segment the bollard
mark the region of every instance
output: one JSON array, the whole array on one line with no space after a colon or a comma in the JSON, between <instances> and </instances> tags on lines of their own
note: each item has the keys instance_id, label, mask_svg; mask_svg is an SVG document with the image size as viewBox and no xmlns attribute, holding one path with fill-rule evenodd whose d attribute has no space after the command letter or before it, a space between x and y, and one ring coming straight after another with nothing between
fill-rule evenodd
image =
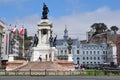
<instances>
[{"instance_id":1,"label":"bollard","mask_svg":"<svg viewBox=\"0 0 120 80\"><path fill-rule=\"evenodd\" d=\"M45 77L47 74L47 72L45 68Z\"/></svg>"},{"instance_id":2,"label":"bollard","mask_svg":"<svg viewBox=\"0 0 120 80\"><path fill-rule=\"evenodd\" d=\"M96 70L95 68L94 76L96 76Z\"/></svg>"},{"instance_id":3,"label":"bollard","mask_svg":"<svg viewBox=\"0 0 120 80\"><path fill-rule=\"evenodd\" d=\"M31 68L29 71L29 75L31 76Z\"/></svg>"}]
</instances>

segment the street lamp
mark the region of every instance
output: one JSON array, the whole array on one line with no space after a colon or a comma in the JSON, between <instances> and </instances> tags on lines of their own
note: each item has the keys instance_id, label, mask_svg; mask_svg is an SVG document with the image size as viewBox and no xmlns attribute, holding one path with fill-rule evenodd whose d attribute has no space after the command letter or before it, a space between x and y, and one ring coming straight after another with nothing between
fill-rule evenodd
<instances>
[{"instance_id":1,"label":"street lamp","mask_svg":"<svg viewBox=\"0 0 120 80\"><path fill-rule=\"evenodd\" d=\"M11 41L10 45L11 43L11 54L13 54L13 46L15 43L14 39L11 39L10 43Z\"/></svg>"},{"instance_id":2,"label":"street lamp","mask_svg":"<svg viewBox=\"0 0 120 80\"><path fill-rule=\"evenodd\" d=\"M68 45L68 48L67 46L69 53L70 55L71 53L72 46L71 46L73 43L73 41L70 37L67 41Z\"/></svg>"}]
</instances>

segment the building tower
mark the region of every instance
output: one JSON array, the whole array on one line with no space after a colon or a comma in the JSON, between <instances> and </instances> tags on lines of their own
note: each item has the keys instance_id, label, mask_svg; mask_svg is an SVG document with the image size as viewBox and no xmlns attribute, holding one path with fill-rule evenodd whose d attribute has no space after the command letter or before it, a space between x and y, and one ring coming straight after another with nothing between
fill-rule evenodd
<instances>
[{"instance_id":1,"label":"building tower","mask_svg":"<svg viewBox=\"0 0 120 80\"><path fill-rule=\"evenodd\" d=\"M65 27L64 34L64 36L63 37L66 42L68 38L68 32L67 27Z\"/></svg>"}]
</instances>

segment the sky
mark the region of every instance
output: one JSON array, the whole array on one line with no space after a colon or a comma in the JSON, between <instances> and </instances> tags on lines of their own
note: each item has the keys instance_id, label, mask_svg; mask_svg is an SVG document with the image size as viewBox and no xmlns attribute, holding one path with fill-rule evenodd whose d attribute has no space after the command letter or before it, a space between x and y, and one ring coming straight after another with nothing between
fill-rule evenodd
<instances>
[{"instance_id":1,"label":"sky","mask_svg":"<svg viewBox=\"0 0 120 80\"><path fill-rule=\"evenodd\" d=\"M120 28L120 0L0 0L0 19L4 21L4 22L7 26L7 28L14 28L15 24L18 29L20 29L23 24L26 29L27 27L28 35L33 36L36 32L37 34L37 26L38 22L40 22L42 14L42 9L44 1L45 2L49 9L48 18L53 24L53 28L52 29L54 33L58 35L59 38L63 38L62 37L64 33L65 26L67 27L69 36L73 38L77 38L82 39L80 40L86 39L86 32L90 31L90 26L95 23L105 23L109 29L112 26L118 26L116 27ZM13 26L9 26L10 23ZM120 33L120 30L117 32Z\"/></svg>"}]
</instances>

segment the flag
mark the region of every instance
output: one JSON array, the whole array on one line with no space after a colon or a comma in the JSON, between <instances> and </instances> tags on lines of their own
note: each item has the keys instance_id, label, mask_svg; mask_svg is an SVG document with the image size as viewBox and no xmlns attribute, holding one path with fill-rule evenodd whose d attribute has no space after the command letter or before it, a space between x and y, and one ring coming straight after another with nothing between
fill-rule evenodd
<instances>
[{"instance_id":1,"label":"flag","mask_svg":"<svg viewBox=\"0 0 120 80\"><path fill-rule=\"evenodd\" d=\"M19 32L20 35L23 35L24 33L24 28L22 27Z\"/></svg>"},{"instance_id":2,"label":"flag","mask_svg":"<svg viewBox=\"0 0 120 80\"><path fill-rule=\"evenodd\" d=\"M17 29L16 28L16 24L14 28L12 31L14 33L15 33Z\"/></svg>"}]
</instances>

